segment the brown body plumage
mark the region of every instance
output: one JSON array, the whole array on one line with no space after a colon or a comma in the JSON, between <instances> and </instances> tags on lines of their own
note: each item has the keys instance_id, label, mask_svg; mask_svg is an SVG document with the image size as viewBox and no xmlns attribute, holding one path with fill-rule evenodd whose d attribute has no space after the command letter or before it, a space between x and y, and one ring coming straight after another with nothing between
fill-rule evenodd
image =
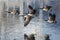
<instances>
[{"instance_id":1,"label":"brown body plumage","mask_svg":"<svg viewBox=\"0 0 60 40\"><path fill-rule=\"evenodd\" d=\"M24 26L27 26L32 18L35 14L36 11L29 5L30 6L28 6L31 11L32 12L27 13L29 14L24 17L24 22L25 20Z\"/></svg>"},{"instance_id":2,"label":"brown body plumage","mask_svg":"<svg viewBox=\"0 0 60 40\"><path fill-rule=\"evenodd\" d=\"M25 23L24 22L24 26L27 26L29 23L31 19L31 16L27 15L24 19Z\"/></svg>"}]
</instances>

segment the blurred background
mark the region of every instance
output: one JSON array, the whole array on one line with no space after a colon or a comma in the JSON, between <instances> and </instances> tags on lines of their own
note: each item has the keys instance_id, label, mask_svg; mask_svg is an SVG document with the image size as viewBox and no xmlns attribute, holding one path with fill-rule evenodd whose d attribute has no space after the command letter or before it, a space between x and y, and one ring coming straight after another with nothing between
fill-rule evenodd
<instances>
[{"instance_id":1,"label":"blurred background","mask_svg":"<svg viewBox=\"0 0 60 40\"><path fill-rule=\"evenodd\" d=\"M30 35L31 34L35 34L35 40L45 40L45 36L47 33L50 37L49 36L50 40L60 40L59 36L60 38L60 31L59 33L60 29L60 0L0 0L0 40L16 40L14 39L19 40L24 40L24 34ZM15 14L17 15L11 14L5 11L11 11L19 9L20 14L23 15L26 13L28 13L28 5L31 5L33 8L34 9L38 10L36 11L36 15L35 16L25 28L24 26L24 19L23 18L25 17ZM56 14L56 19L57 23L49 23L43 20L47 20L48 18L49 13ZM51 10L50 10L47 12L46 12L42 10L37 8L41 8L46 5L48 5L52 6Z\"/></svg>"}]
</instances>

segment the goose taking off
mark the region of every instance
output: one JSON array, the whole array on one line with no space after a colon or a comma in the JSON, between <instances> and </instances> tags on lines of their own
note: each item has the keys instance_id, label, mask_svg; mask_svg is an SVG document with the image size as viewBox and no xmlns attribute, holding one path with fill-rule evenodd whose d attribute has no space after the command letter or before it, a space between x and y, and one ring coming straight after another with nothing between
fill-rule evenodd
<instances>
[{"instance_id":1,"label":"goose taking off","mask_svg":"<svg viewBox=\"0 0 60 40\"><path fill-rule=\"evenodd\" d=\"M24 22L25 20L24 26L27 26L32 18L35 14L36 10L35 10L29 5L28 7L30 11L29 12L25 17L24 15Z\"/></svg>"}]
</instances>

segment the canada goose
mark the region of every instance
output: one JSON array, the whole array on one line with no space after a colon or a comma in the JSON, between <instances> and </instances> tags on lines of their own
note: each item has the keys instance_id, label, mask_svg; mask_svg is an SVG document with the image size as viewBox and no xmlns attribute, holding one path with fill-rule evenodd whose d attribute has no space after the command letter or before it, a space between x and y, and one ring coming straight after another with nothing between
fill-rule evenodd
<instances>
[{"instance_id":1,"label":"canada goose","mask_svg":"<svg viewBox=\"0 0 60 40\"><path fill-rule=\"evenodd\" d=\"M7 11L7 12L12 14L16 14L16 10L12 10L14 11Z\"/></svg>"},{"instance_id":2,"label":"canada goose","mask_svg":"<svg viewBox=\"0 0 60 40\"><path fill-rule=\"evenodd\" d=\"M36 10L34 10L29 4L28 8L31 9L31 13L30 11L25 17L24 15L24 22L25 20L24 26L27 26L32 18L35 14Z\"/></svg>"},{"instance_id":3,"label":"canada goose","mask_svg":"<svg viewBox=\"0 0 60 40\"><path fill-rule=\"evenodd\" d=\"M52 9L52 6L51 6L46 5L45 7L41 8L38 9L42 9L44 11L49 11L51 7Z\"/></svg>"},{"instance_id":4,"label":"canada goose","mask_svg":"<svg viewBox=\"0 0 60 40\"><path fill-rule=\"evenodd\" d=\"M12 11L7 11L8 13L15 14L15 15L18 14L19 16L20 12L19 10L14 10Z\"/></svg>"},{"instance_id":5,"label":"canada goose","mask_svg":"<svg viewBox=\"0 0 60 40\"><path fill-rule=\"evenodd\" d=\"M24 34L24 39L28 38L28 35Z\"/></svg>"},{"instance_id":6,"label":"canada goose","mask_svg":"<svg viewBox=\"0 0 60 40\"><path fill-rule=\"evenodd\" d=\"M33 7L30 5L28 5L28 8L32 10L33 10Z\"/></svg>"},{"instance_id":7,"label":"canada goose","mask_svg":"<svg viewBox=\"0 0 60 40\"><path fill-rule=\"evenodd\" d=\"M33 10L34 11L28 14L29 15L24 16L24 22L25 20L24 26L27 26L34 15L35 15L35 11Z\"/></svg>"},{"instance_id":8,"label":"canada goose","mask_svg":"<svg viewBox=\"0 0 60 40\"><path fill-rule=\"evenodd\" d=\"M50 23L54 23L55 21L56 15L54 14L49 14L48 22Z\"/></svg>"}]
</instances>

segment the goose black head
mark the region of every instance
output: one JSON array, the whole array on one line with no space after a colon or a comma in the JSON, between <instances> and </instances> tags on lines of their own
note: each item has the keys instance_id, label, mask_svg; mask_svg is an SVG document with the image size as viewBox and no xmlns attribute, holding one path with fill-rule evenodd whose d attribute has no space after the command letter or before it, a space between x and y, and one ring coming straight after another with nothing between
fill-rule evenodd
<instances>
[{"instance_id":1,"label":"goose black head","mask_svg":"<svg viewBox=\"0 0 60 40\"><path fill-rule=\"evenodd\" d=\"M34 15L36 12L35 8L34 10L31 11L33 12L29 13Z\"/></svg>"},{"instance_id":2,"label":"goose black head","mask_svg":"<svg viewBox=\"0 0 60 40\"><path fill-rule=\"evenodd\" d=\"M49 17L52 17L53 16L50 12L49 15Z\"/></svg>"},{"instance_id":3,"label":"goose black head","mask_svg":"<svg viewBox=\"0 0 60 40\"><path fill-rule=\"evenodd\" d=\"M33 7L30 5L28 5L28 8L32 10L33 10Z\"/></svg>"},{"instance_id":4,"label":"goose black head","mask_svg":"<svg viewBox=\"0 0 60 40\"><path fill-rule=\"evenodd\" d=\"M24 33L24 38L27 38L29 36L25 34Z\"/></svg>"},{"instance_id":5,"label":"goose black head","mask_svg":"<svg viewBox=\"0 0 60 40\"><path fill-rule=\"evenodd\" d=\"M49 23L54 23L55 21L56 15L55 14L51 14L50 12L48 20Z\"/></svg>"},{"instance_id":6,"label":"goose black head","mask_svg":"<svg viewBox=\"0 0 60 40\"><path fill-rule=\"evenodd\" d=\"M11 13L9 10L8 13Z\"/></svg>"}]
</instances>

